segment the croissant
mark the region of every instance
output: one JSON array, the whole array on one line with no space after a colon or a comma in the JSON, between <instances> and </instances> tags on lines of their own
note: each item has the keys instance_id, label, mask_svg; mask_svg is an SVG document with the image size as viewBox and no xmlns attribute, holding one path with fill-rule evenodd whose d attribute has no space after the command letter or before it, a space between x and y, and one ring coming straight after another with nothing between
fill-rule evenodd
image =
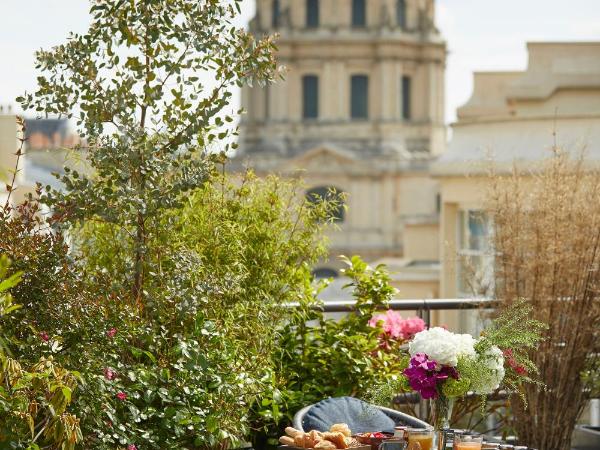
<instances>
[{"instance_id":1,"label":"croissant","mask_svg":"<svg viewBox=\"0 0 600 450\"><path fill-rule=\"evenodd\" d=\"M299 433L301 434L297 434L294 438L294 446L302 448L307 448L305 444L305 439L306 435L303 433Z\"/></svg>"},{"instance_id":2,"label":"croissant","mask_svg":"<svg viewBox=\"0 0 600 450\"><path fill-rule=\"evenodd\" d=\"M307 448L314 448L318 442L322 441L323 437L322 433L316 430L311 430L313 431L310 431L305 439L305 443L307 444Z\"/></svg>"},{"instance_id":3,"label":"croissant","mask_svg":"<svg viewBox=\"0 0 600 450\"><path fill-rule=\"evenodd\" d=\"M285 433L293 438L297 435L300 434L302 434L302 432L292 427L286 427L285 429Z\"/></svg>"},{"instance_id":4,"label":"croissant","mask_svg":"<svg viewBox=\"0 0 600 450\"><path fill-rule=\"evenodd\" d=\"M328 440L322 440L316 444L314 448L317 449L329 450L333 450L337 448L335 444L332 442Z\"/></svg>"},{"instance_id":5,"label":"croissant","mask_svg":"<svg viewBox=\"0 0 600 450\"><path fill-rule=\"evenodd\" d=\"M343 436L350 437L351 435L351 431L346 423L339 423L337 424L333 424L330 429L330 432L340 432L345 435Z\"/></svg>"},{"instance_id":6,"label":"croissant","mask_svg":"<svg viewBox=\"0 0 600 450\"><path fill-rule=\"evenodd\" d=\"M345 435L340 432L325 432L327 433L323 433L323 439L333 442L338 449L344 449L348 448L348 445L345 439Z\"/></svg>"}]
</instances>

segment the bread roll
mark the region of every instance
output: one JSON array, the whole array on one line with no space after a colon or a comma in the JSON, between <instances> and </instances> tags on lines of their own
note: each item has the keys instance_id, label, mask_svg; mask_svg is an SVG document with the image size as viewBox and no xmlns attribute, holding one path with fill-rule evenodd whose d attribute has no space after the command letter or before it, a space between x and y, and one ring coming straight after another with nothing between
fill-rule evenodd
<instances>
[{"instance_id":1,"label":"bread roll","mask_svg":"<svg viewBox=\"0 0 600 450\"><path fill-rule=\"evenodd\" d=\"M288 436L283 436L279 438L279 442L283 445L294 446L295 442L294 439Z\"/></svg>"}]
</instances>

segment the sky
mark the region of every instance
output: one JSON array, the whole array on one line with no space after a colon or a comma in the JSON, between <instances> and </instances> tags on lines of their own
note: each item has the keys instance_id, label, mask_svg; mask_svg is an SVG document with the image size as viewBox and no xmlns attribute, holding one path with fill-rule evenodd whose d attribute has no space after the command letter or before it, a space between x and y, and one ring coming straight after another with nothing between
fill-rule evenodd
<instances>
[{"instance_id":1,"label":"sky","mask_svg":"<svg viewBox=\"0 0 600 450\"><path fill-rule=\"evenodd\" d=\"M490 70L524 70L527 64L526 41L579 41L600 40L600 0L437 0L437 24L447 42L449 52L446 75L446 121L453 122L456 109L467 101L471 93L473 71ZM5 110L10 103L15 108L14 98L28 90L34 90L36 83L36 72L34 68L34 51L62 43L70 31L84 32L88 23L88 0L0 0L0 104ZM245 0L240 23L246 23L254 14L254 0Z\"/></svg>"}]
</instances>

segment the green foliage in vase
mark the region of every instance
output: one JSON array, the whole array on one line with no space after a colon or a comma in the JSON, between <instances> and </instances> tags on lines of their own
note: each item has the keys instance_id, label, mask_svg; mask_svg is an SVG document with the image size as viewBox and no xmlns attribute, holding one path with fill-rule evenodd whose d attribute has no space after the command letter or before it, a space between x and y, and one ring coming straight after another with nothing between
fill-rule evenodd
<instances>
[{"instance_id":1,"label":"green foliage in vase","mask_svg":"<svg viewBox=\"0 0 600 450\"><path fill-rule=\"evenodd\" d=\"M457 379L452 378L447 380L443 385L441 389L442 393L445 397L450 398L462 397L468 393L471 382L468 376L464 375ZM463 370L464 364L461 358L457 366L460 373L465 373L460 370Z\"/></svg>"},{"instance_id":2,"label":"green foliage in vase","mask_svg":"<svg viewBox=\"0 0 600 450\"><path fill-rule=\"evenodd\" d=\"M482 333L475 346L478 355L485 355L491 348L495 346L503 350L507 368L503 382L504 386L518 394L526 405L526 400L522 388L524 383L535 383L542 384L536 378L539 373L539 369L529 356L531 350L535 348L543 338L543 334L548 328L547 324L532 318L533 306L523 298L501 309L498 315ZM471 366L471 381L474 382L472 377L476 377L478 372L477 367L481 365L482 360L470 361ZM465 363L459 370L469 371Z\"/></svg>"}]
</instances>

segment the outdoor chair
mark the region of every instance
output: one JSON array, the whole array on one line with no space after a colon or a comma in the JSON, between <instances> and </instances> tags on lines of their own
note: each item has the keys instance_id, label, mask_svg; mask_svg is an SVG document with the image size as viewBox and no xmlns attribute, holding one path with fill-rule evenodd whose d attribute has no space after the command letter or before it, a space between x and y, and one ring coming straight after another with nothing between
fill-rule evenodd
<instances>
[{"instance_id":1,"label":"outdoor chair","mask_svg":"<svg viewBox=\"0 0 600 450\"><path fill-rule=\"evenodd\" d=\"M388 408L373 405L352 397L336 397L323 400L317 403L305 407L296 413L293 419L293 427L302 431L316 430L321 431L328 431L334 423L346 423L354 434L372 431L384 431L393 432L395 426L402 425L412 427L428 427L427 423L407 414Z\"/></svg>"}]
</instances>

